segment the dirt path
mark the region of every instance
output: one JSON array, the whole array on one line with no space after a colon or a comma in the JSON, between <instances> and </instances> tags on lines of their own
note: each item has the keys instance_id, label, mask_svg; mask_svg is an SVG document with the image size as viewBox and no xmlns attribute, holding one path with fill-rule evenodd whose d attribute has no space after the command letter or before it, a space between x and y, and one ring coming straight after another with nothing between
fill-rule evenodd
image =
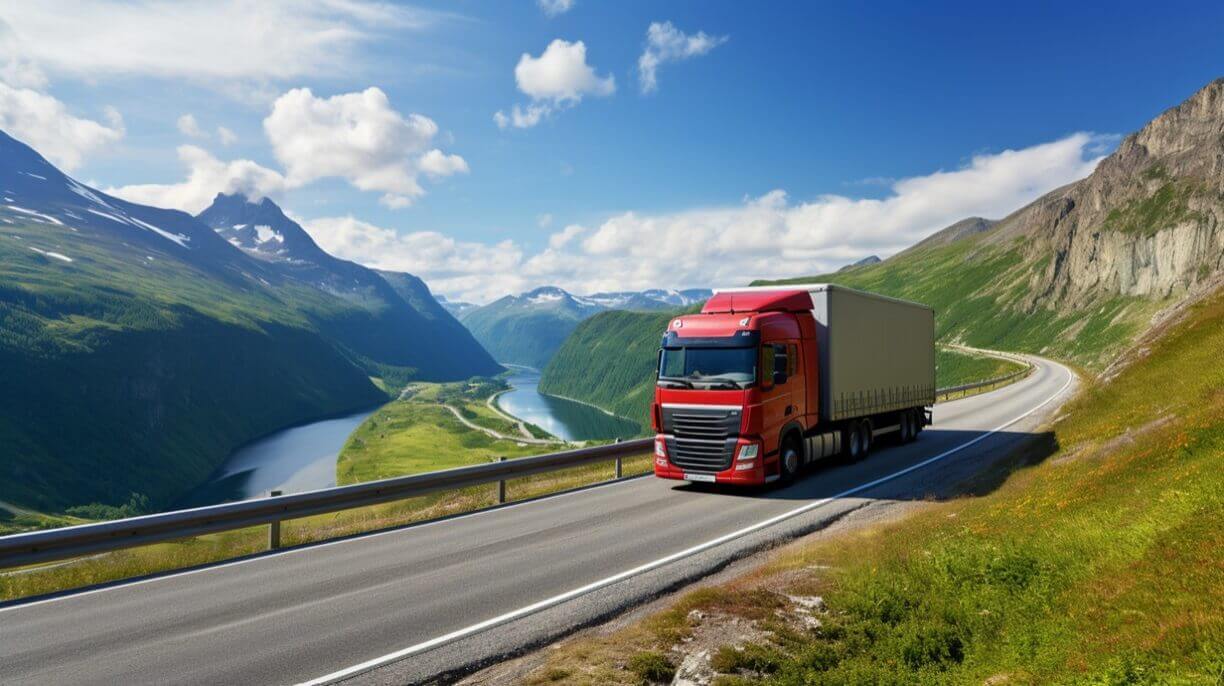
<instances>
[{"instance_id":1,"label":"dirt path","mask_svg":"<svg viewBox=\"0 0 1224 686\"><path fill-rule=\"evenodd\" d=\"M496 397L508 391L500 391L491 395L486 401L488 408L492 411L508 421L516 424L521 434L527 438L536 438L527 428L524 421L506 413L499 408L496 403Z\"/></svg>"},{"instance_id":2,"label":"dirt path","mask_svg":"<svg viewBox=\"0 0 1224 686\"><path fill-rule=\"evenodd\" d=\"M472 422L462 415L457 408L449 405L444 405L456 418L468 428L482 432L496 439L535 445L557 445L564 442L557 440L538 439L533 437L524 437L508 436L494 430L479 425Z\"/></svg>"}]
</instances>

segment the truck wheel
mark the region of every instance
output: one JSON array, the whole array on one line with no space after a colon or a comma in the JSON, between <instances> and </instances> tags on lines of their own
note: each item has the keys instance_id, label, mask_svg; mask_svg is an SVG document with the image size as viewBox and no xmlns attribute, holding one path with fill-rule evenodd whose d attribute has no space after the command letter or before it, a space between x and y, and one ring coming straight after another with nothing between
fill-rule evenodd
<instances>
[{"instance_id":1,"label":"truck wheel","mask_svg":"<svg viewBox=\"0 0 1224 686\"><path fill-rule=\"evenodd\" d=\"M793 442L790 442L785 445L780 454L779 463L780 477L779 481L784 484L790 483L794 481L801 467L802 459L798 450Z\"/></svg>"},{"instance_id":2,"label":"truck wheel","mask_svg":"<svg viewBox=\"0 0 1224 686\"><path fill-rule=\"evenodd\" d=\"M872 428L870 420L863 420L860 424L860 430L862 433L861 443L862 456L866 457L869 453L873 445L873 437Z\"/></svg>"},{"instance_id":3,"label":"truck wheel","mask_svg":"<svg viewBox=\"0 0 1224 686\"><path fill-rule=\"evenodd\" d=\"M922 420L918 410L912 409L906 412L909 419L910 432L909 440L911 441L916 440L919 432L922 426Z\"/></svg>"},{"instance_id":4,"label":"truck wheel","mask_svg":"<svg viewBox=\"0 0 1224 686\"><path fill-rule=\"evenodd\" d=\"M912 410L903 410L899 416L900 424L900 439L902 443L907 443L913 440L915 436L915 424Z\"/></svg>"},{"instance_id":5,"label":"truck wheel","mask_svg":"<svg viewBox=\"0 0 1224 686\"><path fill-rule=\"evenodd\" d=\"M846 447L845 452L846 457L851 461L856 461L864 455L862 440L861 423L856 421L849 425L845 430L844 442Z\"/></svg>"}]
</instances>

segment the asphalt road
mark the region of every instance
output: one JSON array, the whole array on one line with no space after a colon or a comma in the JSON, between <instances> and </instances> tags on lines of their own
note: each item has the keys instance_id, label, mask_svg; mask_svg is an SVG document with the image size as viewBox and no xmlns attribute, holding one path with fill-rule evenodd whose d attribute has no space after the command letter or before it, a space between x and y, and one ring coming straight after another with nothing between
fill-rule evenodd
<instances>
[{"instance_id":1,"label":"asphalt road","mask_svg":"<svg viewBox=\"0 0 1224 686\"><path fill-rule=\"evenodd\" d=\"M1061 365L1036 359L1037 370L1024 380L1001 390L936 406L934 424L909 446L884 445L862 462L819 467L788 488L757 492L725 491L641 478L461 517L30 603L0 607L0 684L272 684L344 679L359 683L412 683L455 674L544 643L711 572L735 558L823 526L867 501L948 496L1012 445L1034 437L1034 431L1073 391L1074 375Z\"/></svg>"}]
</instances>

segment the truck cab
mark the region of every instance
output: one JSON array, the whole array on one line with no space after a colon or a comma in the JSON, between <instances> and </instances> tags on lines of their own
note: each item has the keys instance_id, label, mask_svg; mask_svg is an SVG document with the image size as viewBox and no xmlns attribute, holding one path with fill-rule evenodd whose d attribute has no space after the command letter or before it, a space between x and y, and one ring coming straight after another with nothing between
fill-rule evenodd
<instances>
[{"instance_id":1,"label":"truck cab","mask_svg":"<svg viewBox=\"0 0 1224 686\"><path fill-rule=\"evenodd\" d=\"M724 483L763 484L782 477L779 467L784 427L790 427L793 438L791 460L801 460L799 443L806 428L811 385L806 378L815 359L813 323L810 315L811 301L803 290L752 294L717 294L706 303L701 314L673 318L660 346L658 378L652 416L656 432L655 471L659 477Z\"/></svg>"},{"instance_id":2,"label":"truck cab","mask_svg":"<svg viewBox=\"0 0 1224 686\"><path fill-rule=\"evenodd\" d=\"M891 388L873 397L908 398L890 407L861 405L863 412L827 419L822 415L822 328L811 287L718 290L698 314L680 315L669 321L658 355L658 372L651 414L655 433L654 470L657 477L698 482L757 485L793 479L805 463L839 453L853 442L858 457L877 434L895 429L911 439L923 424L914 411L919 399ZM931 339L931 384L933 393L933 343Z\"/></svg>"}]
</instances>

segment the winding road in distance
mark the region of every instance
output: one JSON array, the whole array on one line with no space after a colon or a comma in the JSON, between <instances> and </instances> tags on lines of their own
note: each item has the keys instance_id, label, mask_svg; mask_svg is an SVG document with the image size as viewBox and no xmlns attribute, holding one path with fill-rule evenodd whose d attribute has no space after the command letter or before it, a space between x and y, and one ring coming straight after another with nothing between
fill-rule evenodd
<instances>
[{"instance_id":1,"label":"winding road in distance","mask_svg":"<svg viewBox=\"0 0 1224 686\"><path fill-rule=\"evenodd\" d=\"M908 446L883 443L863 462L818 467L788 488L757 492L719 491L646 477L624 481L449 519L53 598L0 607L0 684L70 684L409 683L465 671L567 634L716 569L760 547L814 530L869 502L945 496L1021 440L1029 439L1075 389L1074 373L1058 363L1030 357L1037 369L1023 381L993 392L935 406L935 424Z\"/></svg>"}]
</instances>

